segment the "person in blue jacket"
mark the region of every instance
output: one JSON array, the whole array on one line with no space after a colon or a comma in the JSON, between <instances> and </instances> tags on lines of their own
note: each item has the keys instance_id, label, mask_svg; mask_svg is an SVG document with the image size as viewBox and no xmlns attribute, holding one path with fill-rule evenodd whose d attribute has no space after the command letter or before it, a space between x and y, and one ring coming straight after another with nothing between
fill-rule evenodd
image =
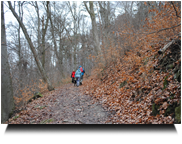
<instances>
[{"instance_id":1,"label":"person in blue jacket","mask_svg":"<svg viewBox=\"0 0 182 144\"><path fill-rule=\"evenodd\" d=\"M80 70L82 74L80 80L80 84L82 85L83 78L85 71L83 67L81 66L79 66Z\"/></svg>"},{"instance_id":2,"label":"person in blue jacket","mask_svg":"<svg viewBox=\"0 0 182 144\"><path fill-rule=\"evenodd\" d=\"M75 74L76 81L77 87L80 85L80 79L82 75L82 73L80 69L80 67L79 67Z\"/></svg>"}]
</instances>

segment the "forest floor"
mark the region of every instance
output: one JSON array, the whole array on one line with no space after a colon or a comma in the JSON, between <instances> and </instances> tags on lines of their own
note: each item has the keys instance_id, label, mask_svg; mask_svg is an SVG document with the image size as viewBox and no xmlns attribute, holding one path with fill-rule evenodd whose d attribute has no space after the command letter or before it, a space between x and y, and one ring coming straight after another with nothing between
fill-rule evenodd
<instances>
[{"instance_id":1,"label":"forest floor","mask_svg":"<svg viewBox=\"0 0 182 144\"><path fill-rule=\"evenodd\" d=\"M84 85L77 87L72 84L67 84L55 89L54 91L43 94L42 98L35 99L35 100L27 104L26 109L17 114L9 120L8 124L113 124L109 121L109 117L113 114L109 112L104 109L99 102L92 99L93 98L88 95L83 94L84 86Z\"/></svg>"},{"instance_id":2,"label":"forest floor","mask_svg":"<svg viewBox=\"0 0 182 144\"><path fill-rule=\"evenodd\" d=\"M159 54L159 50L165 45L163 44L147 48L143 50L141 49L138 55L133 52L131 52L123 58L122 62L119 60L110 64L109 67L105 67L97 70L93 70L90 76L85 76L83 85L79 87L76 87L72 84L66 84L57 88L53 91L44 93L42 98L36 99L26 105L24 110L22 110L11 118L5 123L14 124L89 124L168 124L181 123L181 40L177 40L174 44L169 47L163 54ZM138 63L133 62L138 60Z\"/></svg>"}]
</instances>

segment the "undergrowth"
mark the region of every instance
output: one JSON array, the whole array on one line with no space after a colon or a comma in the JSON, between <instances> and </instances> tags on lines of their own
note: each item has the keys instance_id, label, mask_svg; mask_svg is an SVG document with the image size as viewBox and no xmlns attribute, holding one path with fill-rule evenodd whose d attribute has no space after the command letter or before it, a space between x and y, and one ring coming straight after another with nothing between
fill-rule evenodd
<instances>
[{"instance_id":1,"label":"undergrowth","mask_svg":"<svg viewBox=\"0 0 182 144\"><path fill-rule=\"evenodd\" d=\"M156 13L152 20L146 19L146 25L134 34L131 27L125 26L124 30L120 31L120 37L124 38L123 44L119 49L112 44L111 47L107 54L107 62L104 68L98 67L93 71L91 76L84 82L86 84L85 89L85 93L90 95L101 102L104 107L111 111L115 111L115 114L112 118L115 123L142 124L167 124L180 123L180 121L175 118L175 108L181 106L180 102L181 100L181 82L179 77L181 74L181 37L178 35L181 31L181 26L176 26L182 19L175 14L180 14L180 9L175 10L169 3L166 3L161 11L154 9L148 11ZM179 41L174 44L161 55L157 53L166 44L172 40ZM133 47L131 50L125 51L123 47L127 46ZM132 35L127 35L124 33L132 33ZM172 63L169 59L173 59ZM122 52L123 51L122 55L118 55ZM179 51L176 54L175 51ZM161 62L162 60L166 62Z\"/></svg>"}]
</instances>

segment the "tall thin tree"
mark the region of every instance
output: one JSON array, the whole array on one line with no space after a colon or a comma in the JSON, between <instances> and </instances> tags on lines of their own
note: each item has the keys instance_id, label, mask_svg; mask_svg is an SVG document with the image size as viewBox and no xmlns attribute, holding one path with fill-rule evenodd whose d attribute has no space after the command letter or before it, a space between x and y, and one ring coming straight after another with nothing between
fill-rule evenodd
<instances>
[{"instance_id":1,"label":"tall thin tree","mask_svg":"<svg viewBox=\"0 0 182 144\"><path fill-rule=\"evenodd\" d=\"M84 0L84 4L86 9L90 16L92 23L92 30L94 42L96 52L98 55L100 51L101 52L99 39L97 31L96 19L94 11L94 3L93 5L94 2L93 1L89 1L89 9L86 2Z\"/></svg>"},{"instance_id":2,"label":"tall thin tree","mask_svg":"<svg viewBox=\"0 0 182 144\"><path fill-rule=\"evenodd\" d=\"M3 1L1 1L1 123L4 123L9 117L12 112L14 107L13 92L12 83L10 73L10 69L8 61L7 51L6 38L5 26L4 17L4 12Z\"/></svg>"},{"instance_id":3,"label":"tall thin tree","mask_svg":"<svg viewBox=\"0 0 182 144\"><path fill-rule=\"evenodd\" d=\"M39 59L36 51L34 46L33 45L33 44L29 35L28 34L27 30L23 23L20 19L15 11L12 6L10 1L8 1L9 8L13 14L14 16L17 20L22 29L23 32L28 42L32 52L34 56L34 58L36 62L38 68L41 74L43 79L48 85L48 89L49 91L54 90L54 89L51 82L48 77Z\"/></svg>"}]
</instances>

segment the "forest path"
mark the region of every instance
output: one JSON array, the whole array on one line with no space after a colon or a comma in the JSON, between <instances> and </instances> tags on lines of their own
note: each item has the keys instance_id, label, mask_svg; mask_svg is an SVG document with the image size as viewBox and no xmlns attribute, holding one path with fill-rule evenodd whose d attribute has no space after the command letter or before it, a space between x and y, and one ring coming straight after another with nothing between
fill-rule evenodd
<instances>
[{"instance_id":1,"label":"forest path","mask_svg":"<svg viewBox=\"0 0 182 144\"><path fill-rule=\"evenodd\" d=\"M82 88L83 90L84 85L77 87L72 84L68 84L64 86L55 90L55 94L52 94L52 101L53 101L49 107L52 112L52 117L54 120L54 121L50 123L74 124L103 124L107 121L109 116L109 112L105 111L99 103L94 101L89 95L84 95L81 91Z\"/></svg>"},{"instance_id":2,"label":"forest path","mask_svg":"<svg viewBox=\"0 0 182 144\"><path fill-rule=\"evenodd\" d=\"M60 87L55 89L55 90L50 92L44 93L42 98L39 98L27 104L25 109L18 113L13 117L9 119L9 124L107 124L105 123L111 124L111 122L108 122L111 115L111 113L104 110L102 106L94 99L88 95L84 95L83 93L84 89L84 85L77 87L72 84L67 84L65 85Z\"/></svg>"}]
</instances>

